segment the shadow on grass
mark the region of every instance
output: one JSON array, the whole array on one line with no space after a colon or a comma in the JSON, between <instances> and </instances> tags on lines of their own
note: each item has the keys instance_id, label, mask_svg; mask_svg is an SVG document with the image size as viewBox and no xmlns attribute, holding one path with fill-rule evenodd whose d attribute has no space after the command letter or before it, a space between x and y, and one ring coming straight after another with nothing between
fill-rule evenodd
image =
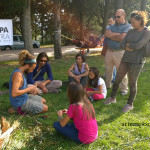
<instances>
[{"instance_id":1,"label":"shadow on grass","mask_svg":"<svg viewBox=\"0 0 150 150\"><path fill-rule=\"evenodd\" d=\"M104 100L93 102L92 103L96 113L97 122L100 129L99 131L100 135L96 141L89 145L83 145L77 144L58 133L54 130L53 125L54 122L57 121L57 111L60 109L69 108L69 103L67 99L67 84L62 86L62 91L57 94L46 94L41 96L47 100L47 104L49 108L48 112L44 114L34 115L28 115L23 117L15 114L8 114L7 111L10 106L9 97L8 95L0 95L0 115L5 117L12 122L17 119L21 122L21 127L16 131L14 132L14 136L13 141L15 145L16 138L19 144L20 141L26 144L20 148L23 149L45 149L69 150L74 149L78 150L95 149L99 149L100 146L105 149L109 149L109 147L114 148L120 142L120 139L117 139L119 135L126 133L127 128L123 128L121 125L121 121L132 121L134 122L137 118L137 121L141 119L141 117L147 118L149 122L149 110L150 104L149 100L150 94L149 89L150 77L149 79L150 70L145 70L147 71L141 73L138 82L138 92L134 104L134 108L131 112L124 114L121 110L126 103L129 95L125 96L121 96L118 91L117 98L117 103L109 105L103 105ZM68 55L70 56L63 57L63 59L52 61L54 60L50 60L51 65L54 75L55 79L59 79L63 81L67 81L67 71L70 66L75 62L75 55ZM100 56L87 56L87 62L90 67L95 66L99 69L101 73L104 73L104 69L103 58ZM4 74L11 73L14 68L5 66L3 70L1 69L0 75L1 79L1 84L9 79L9 76ZM114 139L119 140L115 143L117 144L113 144L109 141L112 140L110 136L115 134ZM123 140L121 141L124 145L126 143L124 135L122 137ZM43 119L40 117L44 115L49 117L47 119ZM132 135L132 133L128 133L127 139ZM111 91L108 91L107 97L109 97ZM150 65L146 64L146 68L149 68ZM134 129L129 127L129 131ZM136 135L132 138L136 138L137 134ZM119 131L116 132L117 128Z\"/></svg>"}]
</instances>

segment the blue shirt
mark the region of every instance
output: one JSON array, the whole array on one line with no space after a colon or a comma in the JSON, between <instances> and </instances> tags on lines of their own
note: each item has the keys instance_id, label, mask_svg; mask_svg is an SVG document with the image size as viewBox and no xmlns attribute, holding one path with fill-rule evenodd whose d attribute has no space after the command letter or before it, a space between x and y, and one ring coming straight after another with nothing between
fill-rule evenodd
<instances>
[{"instance_id":1,"label":"blue shirt","mask_svg":"<svg viewBox=\"0 0 150 150\"><path fill-rule=\"evenodd\" d=\"M37 70L39 66L39 64L37 64L36 68L32 71L34 72L29 73L27 76L27 83L29 84L33 84L37 81L43 81L44 79L44 75L46 71L48 78L47 79L51 80L52 82L53 78L51 67L49 63L46 63L42 68L41 66L41 71L38 76L34 79L32 78L37 74Z\"/></svg>"},{"instance_id":2,"label":"blue shirt","mask_svg":"<svg viewBox=\"0 0 150 150\"><path fill-rule=\"evenodd\" d=\"M126 33L133 27L129 24L124 23L122 24L114 24L108 27L107 30L110 30L112 32L123 34L121 33ZM116 50L120 50L120 43L122 42L114 41L112 40L107 38L107 41L108 49Z\"/></svg>"},{"instance_id":3,"label":"blue shirt","mask_svg":"<svg viewBox=\"0 0 150 150\"><path fill-rule=\"evenodd\" d=\"M23 106L26 102L28 98L28 94L26 93L22 95L14 97L13 98L11 94L12 90L12 77L15 72L19 72L23 73L18 69L15 69L11 75L10 77L9 86L9 96L11 105L15 107L19 107ZM20 90L25 89L27 87L27 83L25 78L23 74L22 73L23 80L23 86L18 89Z\"/></svg>"}]
</instances>

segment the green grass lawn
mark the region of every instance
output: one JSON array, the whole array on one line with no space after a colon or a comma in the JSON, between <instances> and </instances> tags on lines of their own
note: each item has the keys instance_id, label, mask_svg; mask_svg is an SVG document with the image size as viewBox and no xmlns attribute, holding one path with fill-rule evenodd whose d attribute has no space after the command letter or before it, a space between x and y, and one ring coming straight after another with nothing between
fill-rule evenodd
<instances>
[{"instance_id":1,"label":"green grass lawn","mask_svg":"<svg viewBox=\"0 0 150 150\"><path fill-rule=\"evenodd\" d=\"M146 150L150 149L150 76L150 60L148 60L144 67L139 78L138 83L138 92L134 104L134 109L130 112L126 113L122 113L121 110L126 103L128 96L122 96L118 91L117 98L117 103L106 106L103 104L104 100L93 102L94 107L96 112L96 116L99 128L99 132L98 139L89 145L77 144L73 141L69 140L55 131L53 127L53 123L57 120L57 110L67 108L69 104L67 98L67 85L62 86L62 91L57 94L46 94L42 96L47 100L47 104L49 108L48 112L45 115L49 117L46 119L39 118L44 115L40 114L35 116L31 115L21 116L14 114L8 114L7 111L10 106L9 99L9 95L0 95L0 116L4 116L8 120L11 122L17 120L21 123L20 128L14 131L9 142L6 147L6 149L39 150L100 150L108 150L112 149L119 150L132 150L130 149ZM75 60L75 55L70 55L66 56L59 60L50 59L50 63L52 68L53 74L55 79L58 79L63 81L67 81L67 70ZM2 86L3 83L9 80L10 75L17 66L17 62L7 62L3 63L0 63L0 90L6 90ZM87 57L87 62L90 67L95 66L99 69L102 76L105 70L103 57L99 55L93 54ZM109 90L107 97L109 97L111 90Z\"/></svg>"}]
</instances>

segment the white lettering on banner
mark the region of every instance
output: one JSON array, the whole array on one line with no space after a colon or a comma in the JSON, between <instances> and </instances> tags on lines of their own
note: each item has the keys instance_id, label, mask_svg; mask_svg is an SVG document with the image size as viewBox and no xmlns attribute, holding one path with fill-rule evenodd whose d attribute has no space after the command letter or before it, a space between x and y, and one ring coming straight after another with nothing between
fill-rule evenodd
<instances>
[{"instance_id":1,"label":"white lettering on banner","mask_svg":"<svg viewBox=\"0 0 150 150\"><path fill-rule=\"evenodd\" d=\"M13 31L12 20L10 19L0 19L0 46L7 45L13 45Z\"/></svg>"}]
</instances>

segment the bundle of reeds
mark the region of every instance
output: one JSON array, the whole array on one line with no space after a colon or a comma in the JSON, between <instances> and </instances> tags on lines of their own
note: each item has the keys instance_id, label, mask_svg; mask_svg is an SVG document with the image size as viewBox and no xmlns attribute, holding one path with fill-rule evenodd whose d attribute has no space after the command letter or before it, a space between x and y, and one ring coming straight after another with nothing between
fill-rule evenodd
<instances>
[{"instance_id":1,"label":"bundle of reeds","mask_svg":"<svg viewBox=\"0 0 150 150\"><path fill-rule=\"evenodd\" d=\"M14 121L14 122L10 128L10 123L7 121L6 120L4 117L1 117L1 127L0 132L1 130L0 135L0 149L4 147L3 146L9 141L9 138L13 130L15 130L18 126L19 128L20 123L18 121Z\"/></svg>"}]
</instances>

